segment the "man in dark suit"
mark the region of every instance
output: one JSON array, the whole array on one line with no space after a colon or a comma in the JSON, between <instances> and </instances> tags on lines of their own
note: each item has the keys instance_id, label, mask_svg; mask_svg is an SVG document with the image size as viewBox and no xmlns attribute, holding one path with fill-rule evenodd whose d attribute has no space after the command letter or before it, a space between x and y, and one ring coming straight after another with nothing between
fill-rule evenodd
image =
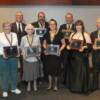
<instances>
[{"instance_id":1,"label":"man in dark suit","mask_svg":"<svg viewBox=\"0 0 100 100\"><path fill-rule=\"evenodd\" d=\"M100 82L100 48L99 50L96 46L96 39L100 39L100 19L99 17L96 21L97 30L93 31L90 36L91 36L92 43L93 47L92 56L93 66L92 70L93 68L93 79L92 86L92 90L94 90L98 88L100 88L100 84L99 86ZM99 45L98 43L97 45Z\"/></svg>"},{"instance_id":2,"label":"man in dark suit","mask_svg":"<svg viewBox=\"0 0 100 100\"><path fill-rule=\"evenodd\" d=\"M39 12L38 15L38 20L37 21L32 23L32 25L36 28L47 28L48 30L48 22L46 22L45 13L43 12Z\"/></svg>"},{"instance_id":3,"label":"man in dark suit","mask_svg":"<svg viewBox=\"0 0 100 100\"><path fill-rule=\"evenodd\" d=\"M48 22L46 20L46 16L44 12L41 11L37 13L39 14L37 15L38 19L37 21L32 23L32 25L36 28L46 28L47 32L49 30L48 26ZM41 56L41 60L43 65L44 79L47 80L47 75L48 77L47 73L46 64L46 56L44 54L44 50L42 46L43 42L43 38L45 37L40 37L41 47L42 51Z\"/></svg>"},{"instance_id":4,"label":"man in dark suit","mask_svg":"<svg viewBox=\"0 0 100 100\"><path fill-rule=\"evenodd\" d=\"M20 45L21 40L22 36L24 36L26 34L24 28L25 30L25 24L23 22L23 15L21 11L17 12L16 13L16 20L13 24L12 22L12 27L11 31L16 33L18 38L18 44Z\"/></svg>"},{"instance_id":5,"label":"man in dark suit","mask_svg":"<svg viewBox=\"0 0 100 100\"><path fill-rule=\"evenodd\" d=\"M16 17L16 21L12 23L12 26L11 31L16 33L18 38L18 45L20 46L21 39L25 34L26 36L25 29L25 24L23 22L23 13L21 11L17 11L19 12L16 12L16 16L14 17ZM20 76L22 79L23 69L23 64L22 60L23 62L22 57L21 55L19 59L20 59L20 62L18 67L20 67Z\"/></svg>"},{"instance_id":6,"label":"man in dark suit","mask_svg":"<svg viewBox=\"0 0 100 100\"><path fill-rule=\"evenodd\" d=\"M59 30L61 34L63 34L65 38L66 45L66 47L69 43L68 39L70 35L73 31L74 29L73 18L73 14L72 13L68 13L65 15L65 19L66 23L61 25ZM64 68L63 71L63 79L64 77L63 82L66 86L66 83L68 88L69 80L68 78L69 74L70 61L69 57L70 57L69 53L70 55L70 51L69 51L65 48L62 53L61 55L62 59L62 63Z\"/></svg>"}]
</instances>

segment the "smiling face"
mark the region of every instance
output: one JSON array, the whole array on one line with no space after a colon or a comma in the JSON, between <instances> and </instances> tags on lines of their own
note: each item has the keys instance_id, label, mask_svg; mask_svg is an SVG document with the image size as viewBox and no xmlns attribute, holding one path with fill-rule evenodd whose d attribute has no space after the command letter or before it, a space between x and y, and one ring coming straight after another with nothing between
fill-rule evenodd
<instances>
[{"instance_id":1,"label":"smiling face","mask_svg":"<svg viewBox=\"0 0 100 100\"><path fill-rule=\"evenodd\" d=\"M76 30L79 31L77 32L82 31L82 25L76 25Z\"/></svg>"},{"instance_id":2,"label":"smiling face","mask_svg":"<svg viewBox=\"0 0 100 100\"><path fill-rule=\"evenodd\" d=\"M51 31L53 31L57 30L57 23L56 22L51 20L50 22L49 20L49 27Z\"/></svg>"},{"instance_id":3,"label":"smiling face","mask_svg":"<svg viewBox=\"0 0 100 100\"><path fill-rule=\"evenodd\" d=\"M44 23L45 21L45 14L43 12L39 12L38 15L38 20L40 23Z\"/></svg>"},{"instance_id":4,"label":"smiling face","mask_svg":"<svg viewBox=\"0 0 100 100\"><path fill-rule=\"evenodd\" d=\"M65 16L65 19L67 24L71 24L73 21L73 15L71 13L67 13Z\"/></svg>"},{"instance_id":5,"label":"smiling face","mask_svg":"<svg viewBox=\"0 0 100 100\"><path fill-rule=\"evenodd\" d=\"M27 24L25 28L25 30L28 35L32 35L34 32L34 28L31 24Z\"/></svg>"},{"instance_id":6,"label":"smiling face","mask_svg":"<svg viewBox=\"0 0 100 100\"><path fill-rule=\"evenodd\" d=\"M11 23L7 22L3 23L3 31L6 33L10 33L11 31Z\"/></svg>"},{"instance_id":7,"label":"smiling face","mask_svg":"<svg viewBox=\"0 0 100 100\"><path fill-rule=\"evenodd\" d=\"M16 22L20 22L19 23L23 21L23 14L21 12L17 12L16 15Z\"/></svg>"}]
</instances>

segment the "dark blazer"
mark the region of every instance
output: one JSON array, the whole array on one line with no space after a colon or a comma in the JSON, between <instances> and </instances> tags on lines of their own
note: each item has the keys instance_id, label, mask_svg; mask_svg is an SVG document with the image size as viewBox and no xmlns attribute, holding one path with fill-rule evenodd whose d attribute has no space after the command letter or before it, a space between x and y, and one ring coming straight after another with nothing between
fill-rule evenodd
<instances>
[{"instance_id":1,"label":"dark blazer","mask_svg":"<svg viewBox=\"0 0 100 100\"><path fill-rule=\"evenodd\" d=\"M31 23L35 28L40 28L39 23L38 25L38 21ZM45 22L45 28L49 29L48 28L48 22Z\"/></svg>"},{"instance_id":2,"label":"dark blazer","mask_svg":"<svg viewBox=\"0 0 100 100\"><path fill-rule=\"evenodd\" d=\"M15 21L13 24L12 22L12 26L11 31L16 33L18 38L18 43L20 46L21 39L25 34L26 36L25 28L26 24L22 23L23 32L19 33L17 30L17 26Z\"/></svg>"},{"instance_id":3,"label":"dark blazer","mask_svg":"<svg viewBox=\"0 0 100 100\"><path fill-rule=\"evenodd\" d=\"M90 34L91 40L92 40L92 44L94 44L95 40L95 38L98 38L98 30L96 30Z\"/></svg>"},{"instance_id":4,"label":"dark blazer","mask_svg":"<svg viewBox=\"0 0 100 100\"><path fill-rule=\"evenodd\" d=\"M67 29L66 24L64 24L60 26L59 30L61 33L63 29ZM71 30L74 30L74 24L72 24Z\"/></svg>"}]
</instances>

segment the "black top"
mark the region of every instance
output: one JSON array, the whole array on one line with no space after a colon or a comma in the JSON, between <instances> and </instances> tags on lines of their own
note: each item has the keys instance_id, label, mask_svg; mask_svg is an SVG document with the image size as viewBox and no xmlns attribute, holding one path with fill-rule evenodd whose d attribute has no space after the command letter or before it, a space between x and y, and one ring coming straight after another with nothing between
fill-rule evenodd
<instances>
[{"instance_id":1,"label":"black top","mask_svg":"<svg viewBox=\"0 0 100 100\"><path fill-rule=\"evenodd\" d=\"M46 39L47 44L50 44L61 45L61 41L64 37L63 34L62 34L59 32L56 34L52 42L50 38L50 33L49 32L45 34L44 39L45 41Z\"/></svg>"}]
</instances>

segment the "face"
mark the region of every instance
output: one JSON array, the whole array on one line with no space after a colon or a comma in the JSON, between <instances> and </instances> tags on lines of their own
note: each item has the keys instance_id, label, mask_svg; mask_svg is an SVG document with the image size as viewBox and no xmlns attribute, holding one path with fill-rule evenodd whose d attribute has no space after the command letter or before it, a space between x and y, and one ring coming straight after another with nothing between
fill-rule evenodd
<instances>
[{"instance_id":1,"label":"face","mask_svg":"<svg viewBox=\"0 0 100 100\"><path fill-rule=\"evenodd\" d=\"M10 33L11 31L11 24L8 23L3 26L3 31L6 33Z\"/></svg>"},{"instance_id":2,"label":"face","mask_svg":"<svg viewBox=\"0 0 100 100\"><path fill-rule=\"evenodd\" d=\"M69 14L65 16L65 19L68 24L71 24L73 21L73 16Z\"/></svg>"},{"instance_id":3,"label":"face","mask_svg":"<svg viewBox=\"0 0 100 100\"><path fill-rule=\"evenodd\" d=\"M82 31L82 26L80 25L76 25L76 30L78 31Z\"/></svg>"},{"instance_id":4,"label":"face","mask_svg":"<svg viewBox=\"0 0 100 100\"><path fill-rule=\"evenodd\" d=\"M97 28L100 29L100 19L98 19L96 23Z\"/></svg>"},{"instance_id":5,"label":"face","mask_svg":"<svg viewBox=\"0 0 100 100\"><path fill-rule=\"evenodd\" d=\"M28 28L27 29L27 33L28 35L32 35L34 33L34 29L30 27Z\"/></svg>"},{"instance_id":6,"label":"face","mask_svg":"<svg viewBox=\"0 0 100 100\"><path fill-rule=\"evenodd\" d=\"M45 15L41 13L39 14L38 15L38 20L40 23L44 23L45 21Z\"/></svg>"},{"instance_id":7,"label":"face","mask_svg":"<svg viewBox=\"0 0 100 100\"><path fill-rule=\"evenodd\" d=\"M49 24L50 31L51 29L52 31L57 29L57 26L55 22L54 21L50 21Z\"/></svg>"},{"instance_id":8,"label":"face","mask_svg":"<svg viewBox=\"0 0 100 100\"><path fill-rule=\"evenodd\" d=\"M18 22L22 22L23 20L23 14L21 12L17 12L19 13L16 13L16 21Z\"/></svg>"}]
</instances>

